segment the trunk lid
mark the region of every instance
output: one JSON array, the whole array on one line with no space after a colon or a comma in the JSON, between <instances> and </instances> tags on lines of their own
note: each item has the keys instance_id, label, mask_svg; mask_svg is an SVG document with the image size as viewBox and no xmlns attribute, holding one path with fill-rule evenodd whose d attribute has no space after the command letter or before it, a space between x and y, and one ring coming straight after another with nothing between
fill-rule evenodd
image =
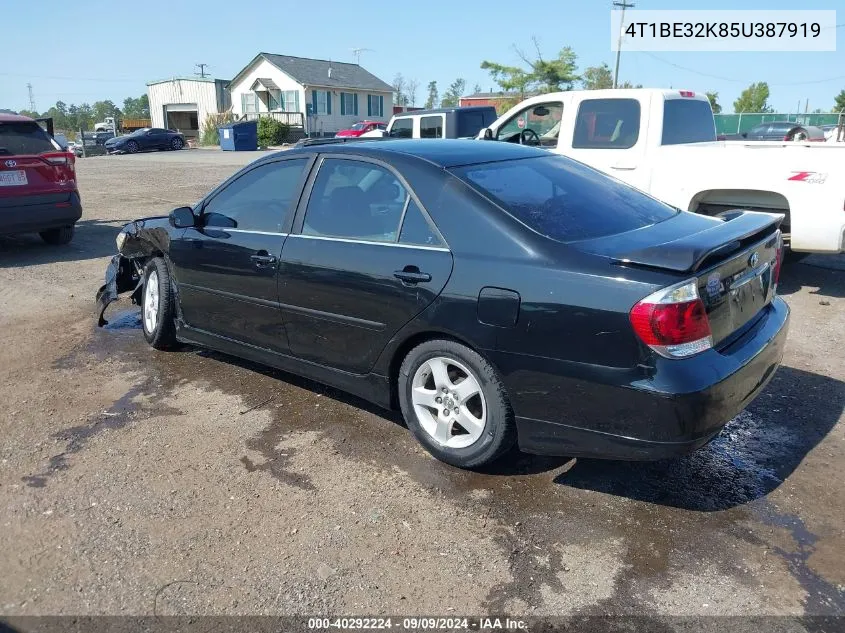
<instances>
[{"instance_id":1,"label":"trunk lid","mask_svg":"<svg viewBox=\"0 0 845 633\"><path fill-rule=\"evenodd\" d=\"M661 223L619 235L577 244L581 250L610 258L621 265L671 271L683 278L694 279L708 315L715 347L748 323L773 299L775 291L775 270L781 238L779 228L783 215L744 211L735 211L716 218L683 213Z\"/></svg>"},{"instance_id":2,"label":"trunk lid","mask_svg":"<svg viewBox=\"0 0 845 633\"><path fill-rule=\"evenodd\" d=\"M71 152L63 151L36 122L24 120L0 121L0 198L8 198L55 193L69 192L76 189L75 174L75 157Z\"/></svg>"}]
</instances>

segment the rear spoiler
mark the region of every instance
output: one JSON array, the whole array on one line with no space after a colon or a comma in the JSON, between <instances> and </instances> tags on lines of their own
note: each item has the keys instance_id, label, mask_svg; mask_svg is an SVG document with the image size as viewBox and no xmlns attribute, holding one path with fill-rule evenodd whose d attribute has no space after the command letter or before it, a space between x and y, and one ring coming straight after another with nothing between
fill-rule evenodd
<instances>
[{"instance_id":1,"label":"rear spoiler","mask_svg":"<svg viewBox=\"0 0 845 633\"><path fill-rule=\"evenodd\" d=\"M668 269L683 272L693 272L698 270L705 264L717 259L721 260L733 253L739 251L772 235L776 232L785 216L781 214L736 210L727 212L713 219L722 221L704 230L686 235L677 239L657 243L625 252L621 249L614 249L614 253L604 253L621 263Z\"/></svg>"}]
</instances>

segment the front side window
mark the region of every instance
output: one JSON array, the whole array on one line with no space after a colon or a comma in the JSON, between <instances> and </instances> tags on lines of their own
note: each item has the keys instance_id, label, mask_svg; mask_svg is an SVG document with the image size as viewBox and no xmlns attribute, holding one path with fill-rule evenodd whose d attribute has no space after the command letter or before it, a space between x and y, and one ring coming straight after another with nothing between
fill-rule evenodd
<instances>
[{"instance_id":1,"label":"front side window","mask_svg":"<svg viewBox=\"0 0 845 633\"><path fill-rule=\"evenodd\" d=\"M426 116L420 118L420 138L443 138L443 127L444 115L437 115L435 116Z\"/></svg>"},{"instance_id":2,"label":"front side window","mask_svg":"<svg viewBox=\"0 0 845 633\"><path fill-rule=\"evenodd\" d=\"M399 226L408 197L408 192L393 173L385 168L375 164L354 160L328 158L324 160L316 177L306 210L302 231L303 235L352 239L383 242L396 242Z\"/></svg>"},{"instance_id":3,"label":"front side window","mask_svg":"<svg viewBox=\"0 0 845 633\"><path fill-rule=\"evenodd\" d=\"M528 227L549 238L564 242L598 238L634 230L660 222L676 215L679 211L597 171L583 164L561 156L550 156L459 167L452 171L456 175Z\"/></svg>"},{"instance_id":4,"label":"front side window","mask_svg":"<svg viewBox=\"0 0 845 633\"><path fill-rule=\"evenodd\" d=\"M202 226L207 227L215 227L277 233L281 231L287 215L298 196L301 181L308 159L304 158L267 163L252 169L236 179L214 196L202 209Z\"/></svg>"},{"instance_id":5,"label":"front side window","mask_svg":"<svg viewBox=\"0 0 845 633\"><path fill-rule=\"evenodd\" d=\"M389 136L396 138L413 138L413 118L400 118L394 120L390 130Z\"/></svg>"},{"instance_id":6,"label":"front side window","mask_svg":"<svg viewBox=\"0 0 845 633\"><path fill-rule=\"evenodd\" d=\"M517 141L521 139L524 144L538 145L545 147L553 147L557 146L563 107L562 102L549 102L551 103L535 104L527 107L515 114L497 130L496 140Z\"/></svg>"},{"instance_id":7,"label":"front side window","mask_svg":"<svg viewBox=\"0 0 845 633\"><path fill-rule=\"evenodd\" d=\"M633 147L638 140L640 123L640 105L637 99L587 99L580 104L575 126L572 147L587 149L625 149Z\"/></svg>"}]
</instances>

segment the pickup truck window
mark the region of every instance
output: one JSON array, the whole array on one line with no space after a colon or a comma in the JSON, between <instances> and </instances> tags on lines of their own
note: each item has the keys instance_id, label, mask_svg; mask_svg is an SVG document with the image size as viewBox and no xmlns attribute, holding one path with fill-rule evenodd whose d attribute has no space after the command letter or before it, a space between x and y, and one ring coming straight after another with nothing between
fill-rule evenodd
<instances>
[{"instance_id":1,"label":"pickup truck window","mask_svg":"<svg viewBox=\"0 0 845 633\"><path fill-rule=\"evenodd\" d=\"M635 99L589 99L581 102L576 120L572 148L625 149L633 147L638 141L641 111L639 101Z\"/></svg>"},{"instance_id":2,"label":"pickup truck window","mask_svg":"<svg viewBox=\"0 0 845 633\"><path fill-rule=\"evenodd\" d=\"M443 138L443 115L420 117L420 138Z\"/></svg>"},{"instance_id":3,"label":"pickup truck window","mask_svg":"<svg viewBox=\"0 0 845 633\"><path fill-rule=\"evenodd\" d=\"M412 138L413 134L413 120L410 118L400 118L394 120L389 133L389 137L400 138Z\"/></svg>"},{"instance_id":4,"label":"pickup truck window","mask_svg":"<svg viewBox=\"0 0 845 633\"><path fill-rule=\"evenodd\" d=\"M496 140L512 141L518 141L521 134L525 144L537 145L545 147L556 147L558 143L558 136L563 110L563 104L559 102L549 102L551 103L534 104L519 111L503 124L497 131Z\"/></svg>"},{"instance_id":5,"label":"pickup truck window","mask_svg":"<svg viewBox=\"0 0 845 633\"><path fill-rule=\"evenodd\" d=\"M707 101L681 98L677 99L665 99L664 106L662 145L668 145L715 141L716 137L715 124L711 108Z\"/></svg>"},{"instance_id":6,"label":"pickup truck window","mask_svg":"<svg viewBox=\"0 0 845 633\"><path fill-rule=\"evenodd\" d=\"M454 174L497 204L521 222L546 237L564 242L592 239L634 230L660 222L676 215L679 211L592 168L562 156L551 156L465 166L451 170Z\"/></svg>"}]
</instances>

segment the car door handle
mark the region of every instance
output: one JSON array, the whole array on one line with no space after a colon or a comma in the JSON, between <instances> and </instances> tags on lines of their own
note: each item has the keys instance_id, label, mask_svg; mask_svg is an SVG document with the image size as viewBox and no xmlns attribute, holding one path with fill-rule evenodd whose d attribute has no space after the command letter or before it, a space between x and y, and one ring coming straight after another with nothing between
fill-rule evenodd
<instances>
[{"instance_id":1,"label":"car door handle","mask_svg":"<svg viewBox=\"0 0 845 633\"><path fill-rule=\"evenodd\" d=\"M257 267L263 267L271 265L277 263L277 258L272 255L259 253L254 255L250 257Z\"/></svg>"},{"instance_id":2,"label":"car door handle","mask_svg":"<svg viewBox=\"0 0 845 633\"><path fill-rule=\"evenodd\" d=\"M405 283L412 284L430 282L433 277L428 273L420 272L418 268L414 266L407 266L402 270L394 272L394 276Z\"/></svg>"}]
</instances>

